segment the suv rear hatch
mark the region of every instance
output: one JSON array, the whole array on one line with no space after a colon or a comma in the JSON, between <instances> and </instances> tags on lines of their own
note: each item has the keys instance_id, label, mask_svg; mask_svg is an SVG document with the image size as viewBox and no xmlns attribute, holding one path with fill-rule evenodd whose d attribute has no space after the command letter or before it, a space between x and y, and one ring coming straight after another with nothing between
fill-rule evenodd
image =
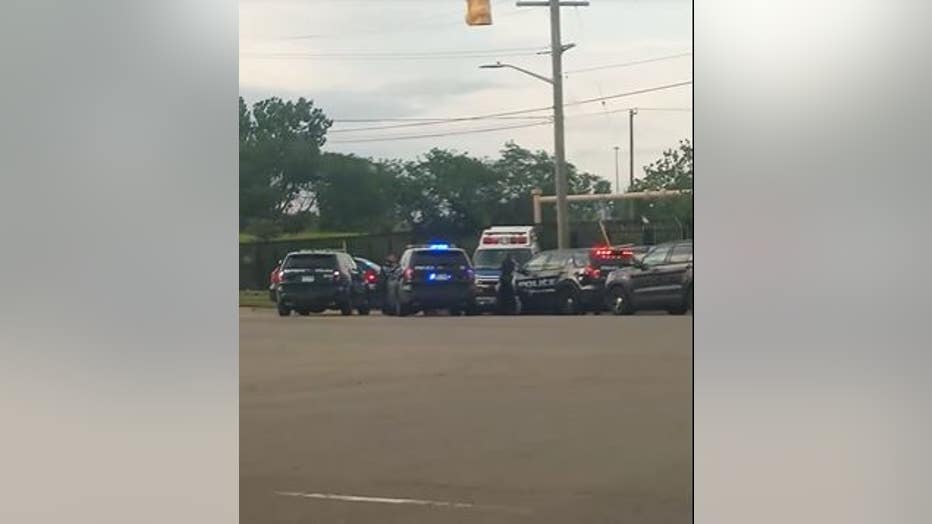
<instances>
[{"instance_id":1,"label":"suv rear hatch","mask_svg":"<svg viewBox=\"0 0 932 524\"><path fill-rule=\"evenodd\" d=\"M416 284L447 285L467 283L471 284L473 277L473 271L466 255L462 250L421 250L413 252L407 275L409 281Z\"/></svg>"},{"instance_id":2,"label":"suv rear hatch","mask_svg":"<svg viewBox=\"0 0 932 524\"><path fill-rule=\"evenodd\" d=\"M321 253L312 253L308 254L296 254L288 256L283 263L281 284L288 288L326 289L334 287L342 277L339 268L339 264L335 254Z\"/></svg>"}]
</instances>

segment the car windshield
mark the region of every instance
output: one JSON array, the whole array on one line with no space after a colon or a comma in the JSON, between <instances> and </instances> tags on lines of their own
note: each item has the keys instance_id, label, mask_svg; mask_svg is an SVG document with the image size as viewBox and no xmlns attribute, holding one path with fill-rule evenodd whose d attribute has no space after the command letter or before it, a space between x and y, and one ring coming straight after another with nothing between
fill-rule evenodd
<instances>
[{"instance_id":1,"label":"car windshield","mask_svg":"<svg viewBox=\"0 0 932 524\"><path fill-rule=\"evenodd\" d=\"M468 266L468 260L464 252L457 250L428 250L423 251L417 251L412 254L411 261L411 265L416 266Z\"/></svg>"},{"instance_id":2,"label":"car windshield","mask_svg":"<svg viewBox=\"0 0 932 524\"><path fill-rule=\"evenodd\" d=\"M476 267L485 269L492 268L496 269L500 268L507 255L511 254L518 266L523 264L530 260L532 253L530 249L482 249L475 252L474 259L474 263Z\"/></svg>"},{"instance_id":3,"label":"car windshield","mask_svg":"<svg viewBox=\"0 0 932 524\"><path fill-rule=\"evenodd\" d=\"M337 259L335 255L331 254L297 254L287 257L284 263L284 269L337 269Z\"/></svg>"}]
</instances>

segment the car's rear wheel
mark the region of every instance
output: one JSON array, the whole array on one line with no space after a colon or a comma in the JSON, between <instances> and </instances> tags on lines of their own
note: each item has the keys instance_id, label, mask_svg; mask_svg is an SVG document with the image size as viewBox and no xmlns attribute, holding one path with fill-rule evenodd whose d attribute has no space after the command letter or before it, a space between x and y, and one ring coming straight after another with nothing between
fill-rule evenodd
<instances>
[{"instance_id":1,"label":"car's rear wheel","mask_svg":"<svg viewBox=\"0 0 932 524\"><path fill-rule=\"evenodd\" d=\"M277 309L278 315L282 317L286 317L290 315L291 314L291 310L285 306L281 305L283 304L278 304Z\"/></svg>"},{"instance_id":2,"label":"car's rear wheel","mask_svg":"<svg viewBox=\"0 0 932 524\"><path fill-rule=\"evenodd\" d=\"M610 289L609 294L611 298L611 310L614 315L630 315L634 313L634 309L628 296L624 289L620 286L616 286Z\"/></svg>"},{"instance_id":3,"label":"car's rear wheel","mask_svg":"<svg viewBox=\"0 0 932 524\"><path fill-rule=\"evenodd\" d=\"M561 315L575 315L580 314L581 311L578 294L574 290L567 288L559 291L557 297L557 313Z\"/></svg>"}]
</instances>

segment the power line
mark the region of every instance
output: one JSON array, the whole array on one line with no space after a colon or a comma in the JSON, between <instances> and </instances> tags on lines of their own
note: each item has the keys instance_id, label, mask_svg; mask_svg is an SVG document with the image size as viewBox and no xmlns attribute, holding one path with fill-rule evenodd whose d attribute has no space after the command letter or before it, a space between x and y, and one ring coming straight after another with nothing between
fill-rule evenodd
<instances>
[{"instance_id":1,"label":"power line","mask_svg":"<svg viewBox=\"0 0 932 524\"><path fill-rule=\"evenodd\" d=\"M335 59L343 61L383 61L406 60L446 60L475 59L479 58L488 59L510 57L528 57L537 55L537 51L512 51L500 52L492 50L455 54L436 54L426 53L416 54L388 53L380 54L372 53L368 54L310 53L293 52L255 53L241 53L242 58L265 60L322 60Z\"/></svg>"},{"instance_id":2,"label":"power line","mask_svg":"<svg viewBox=\"0 0 932 524\"><path fill-rule=\"evenodd\" d=\"M628 67L638 65L674 59L692 55L692 51L678 54L648 59L628 62L604 65L567 71L564 74L576 74L608 69Z\"/></svg>"},{"instance_id":3,"label":"power line","mask_svg":"<svg viewBox=\"0 0 932 524\"><path fill-rule=\"evenodd\" d=\"M523 109L488 114L459 117L441 117L429 118L409 123L385 126L378 126L330 131L330 133L344 132L370 131L411 127L418 127L468 121L491 119L552 110L551 106ZM692 81L683 82L610 95L576 101L564 104L564 107L580 105L631 96L689 85ZM387 121L380 119L356 119L369 122ZM334 123L351 120L333 119Z\"/></svg>"},{"instance_id":4,"label":"power line","mask_svg":"<svg viewBox=\"0 0 932 524\"><path fill-rule=\"evenodd\" d=\"M386 118L365 118L331 119L336 123L368 123L391 122L433 122L438 121L443 122L447 122L455 119L449 117L445 118L423 117L390 117ZM499 119L503 120L514 119L523 119L550 118L543 116L529 116L523 117L519 116L513 117L503 116L501 117L488 117L491 119Z\"/></svg>"},{"instance_id":5,"label":"power line","mask_svg":"<svg viewBox=\"0 0 932 524\"><path fill-rule=\"evenodd\" d=\"M428 126L489 119L500 119L504 120L511 119L548 119L548 116L495 116L479 115L476 116L441 119L431 119L422 121L400 124L380 126L374 126L332 130L327 132L332 134L339 133L347 133L363 131L372 131L403 128ZM339 121L333 120L336 124Z\"/></svg>"},{"instance_id":6,"label":"power line","mask_svg":"<svg viewBox=\"0 0 932 524\"><path fill-rule=\"evenodd\" d=\"M519 47L477 49L472 50L466 49L458 49L434 51L407 51L399 50L383 51L357 50L326 52L302 51L290 52L283 51L275 52L243 52L247 55L272 56L278 55L289 56L342 57L350 57L359 56L366 57L375 56L379 57L388 56L451 56L468 54L483 54L503 52L528 52L541 50L541 46L525 46Z\"/></svg>"},{"instance_id":7,"label":"power line","mask_svg":"<svg viewBox=\"0 0 932 524\"><path fill-rule=\"evenodd\" d=\"M463 19L451 18L449 13L438 13L433 15L413 20L398 27L390 29L370 28L362 28L357 31L335 33L311 34L277 37L276 40L339 39L363 36L371 36L401 34L416 31L442 29L463 25ZM529 14L529 10L514 10L495 15L495 19L499 19ZM502 0L493 4L493 6L502 6L512 0ZM449 21L444 22L440 19Z\"/></svg>"},{"instance_id":8,"label":"power line","mask_svg":"<svg viewBox=\"0 0 932 524\"><path fill-rule=\"evenodd\" d=\"M355 139L328 141L328 143L337 144L344 144L374 142L383 142L401 140L406 140L455 136L497 131L535 127L551 124L551 122L548 117L548 121L528 124L502 126L437 133L410 135L399 135L380 137L371 137ZM606 114L616 113L629 110L629 108L607 111L603 113L589 113L570 115L566 118L572 119L578 117L599 116ZM639 111L691 111L691 108L638 108ZM351 131L375 130L380 129L394 128L396 126L387 126L378 128L355 129ZM437 123L450 123L450 121L434 122ZM331 134L336 131L330 131Z\"/></svg>"},{"instance_id":9,"label":"power line","mask_svg":"<svg viewBox=\"0 0 932 524\"><path fill-rule=\"evenodd\" d=\"M354 143L377 142L394 141L453 136L482 133L507 130L526 128L549 125L550 121L528 124L492 127L468 130L429 134L409 135L382 137L365 138L348 140L328 141L328 143L337 144L349 144Z\"/></svg>"}]
</instances>

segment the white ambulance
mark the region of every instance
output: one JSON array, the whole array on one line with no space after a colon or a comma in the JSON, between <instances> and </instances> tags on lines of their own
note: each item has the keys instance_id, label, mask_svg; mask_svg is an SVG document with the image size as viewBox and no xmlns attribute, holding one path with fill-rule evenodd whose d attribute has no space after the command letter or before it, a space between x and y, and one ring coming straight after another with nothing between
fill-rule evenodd
<instances>
[{"instance_id":1,"label":"white ambulance","mask_svg":"<svg viewBox=\"0 0 932 524\"><path fill-rule=\"evenodd\" d=\"M473 263L475 271L476 288L476 304L483 309L488 309L495 306L497 285L500 276L502 263L510 253L518 266L524 264L540 251L539 241L537 233L533 226L495 226L482 231L477 248L473 256Z\"/></svg>"}]
</instances>

